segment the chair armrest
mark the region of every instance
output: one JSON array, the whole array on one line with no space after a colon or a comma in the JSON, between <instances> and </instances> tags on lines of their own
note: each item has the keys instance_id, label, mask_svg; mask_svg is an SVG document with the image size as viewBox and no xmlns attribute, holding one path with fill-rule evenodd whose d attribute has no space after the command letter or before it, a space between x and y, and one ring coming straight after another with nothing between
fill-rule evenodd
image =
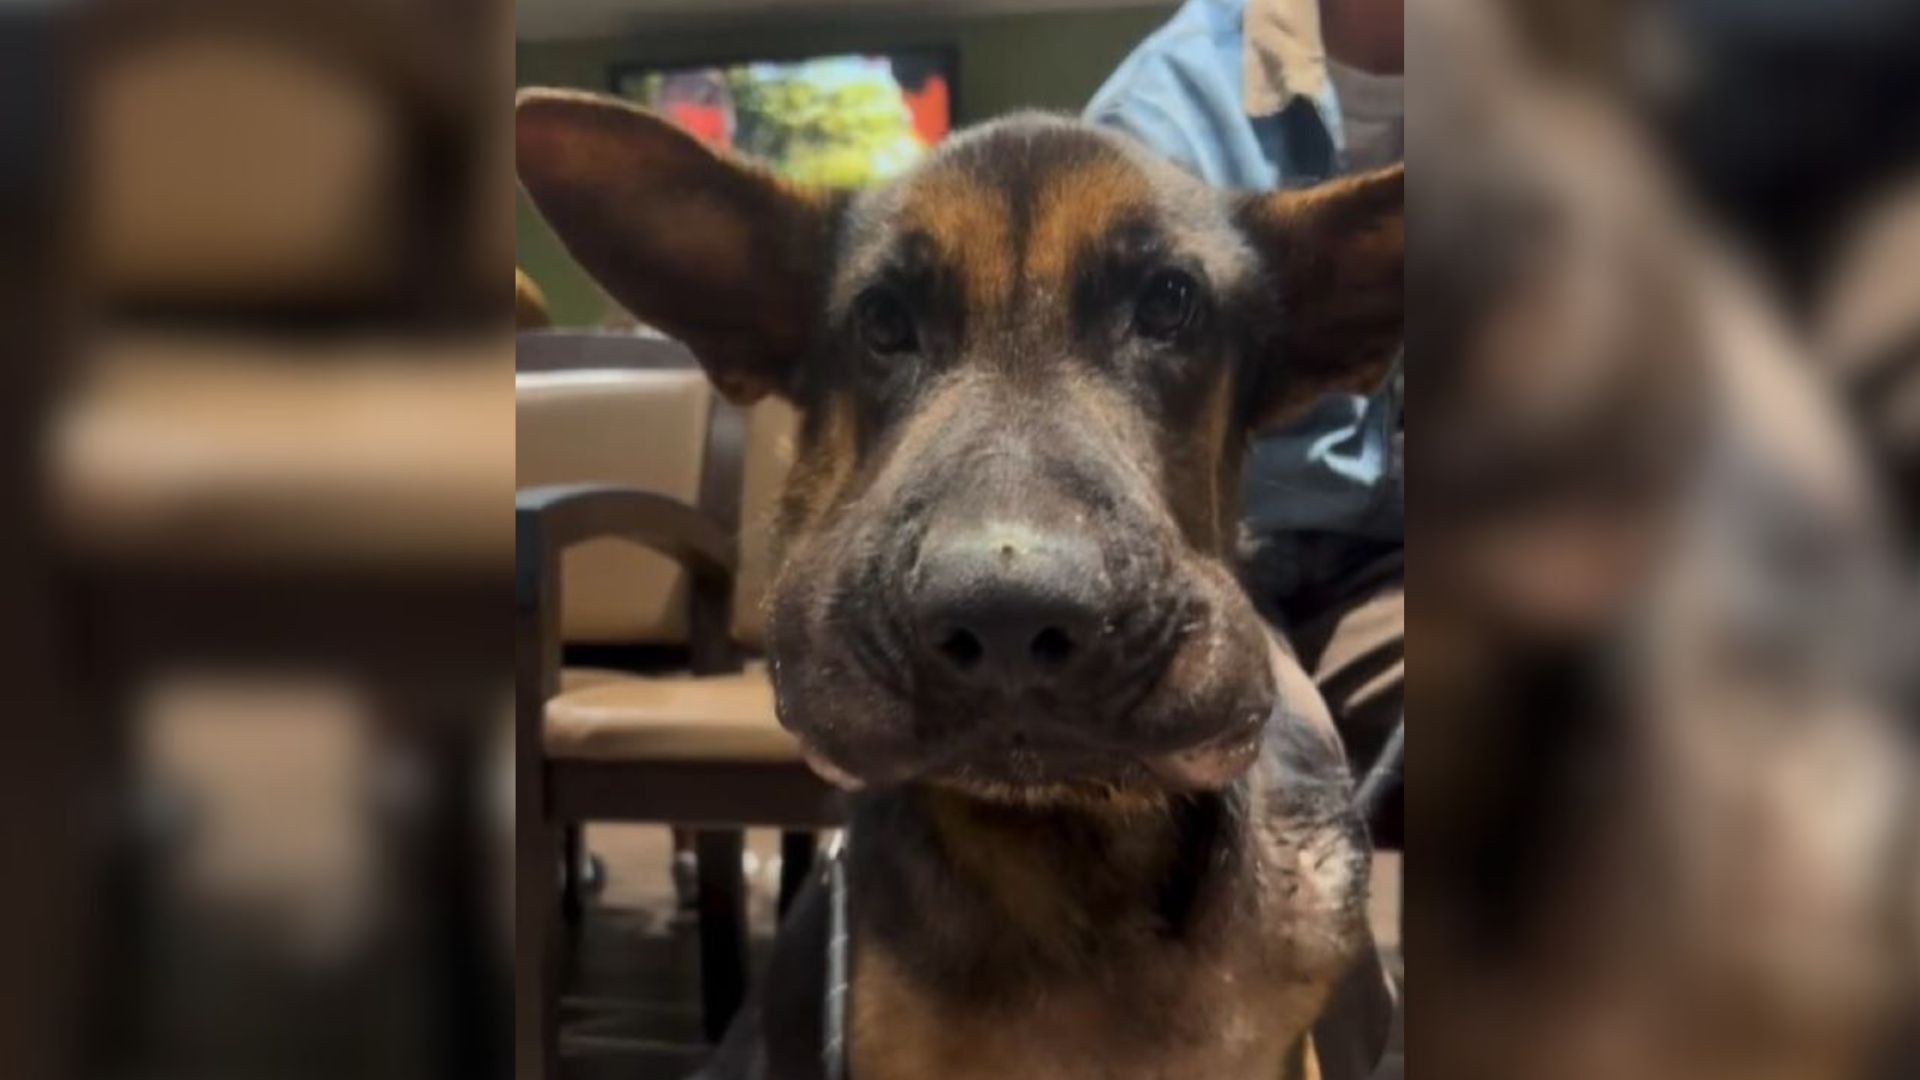
<instances>
[{"instance_id":1,"label":"chair armrest","mask_svg":"<svg viewBox=\"0 0 1920 1080\"><path fill-rule=\"evenodd\" d=\"M572 545L596 538L619 538L638 543L678 562L699 584L729 586L737 569L737 553L731 533L709 516L674 498L635 488L610 485L576 484L534 487L515 492L516 553L516 600L521 608L535 608L550 591L559 554Z\"/></svg>"},{"instance_id":2,"label":"chair armrest","mask_svg":"<svg viewBox=\"0 0 1920 1080\"><path fill-rule=\"evenodd\" d=\"M689 573L689 668L697 675L736 670L740 662L728 635L728 622L738 557L733 534L709 516L674 498L636 488L599 484L537 486L515 492L516 661L516 711L521 753L538 753L541 709L557 690L561 660L561 554L570 546L596 538L619 538L640 544L677 561Z\"/></svg>"}]
</instances>

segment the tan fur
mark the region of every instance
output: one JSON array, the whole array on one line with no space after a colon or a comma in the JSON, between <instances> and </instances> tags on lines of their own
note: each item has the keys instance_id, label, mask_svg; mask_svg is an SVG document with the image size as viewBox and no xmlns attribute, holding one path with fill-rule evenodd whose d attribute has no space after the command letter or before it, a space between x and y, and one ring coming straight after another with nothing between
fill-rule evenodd
<instances>
[{"instance_id":1,"label":"tan fur","mask_svg":"<svg viewBox=\"0 0 1920 1080\"><path fill-rule=\"evenodd\" d=\"M1053 852L1033 845L1016 817L974 795L942 791L932 796L931 803L947 855L962 875L983 883L1012 927L1035 938L1069 945L1089 939L1087 899L1062 886ZM1105 801L1084 793L1072 804L1111 823L1108 831L1123 839L1123 845L1110 853L1112 863L1162 865L1172 860L1172 830L1167 797L1119 791Z\"/></svg>"},{"instance_id":2,"label":"tan fur","mask_svg":"<svg viewBox=\"0 0 1920 1080\"><path fill-rule=\"evenodd\" d=\"M1011 302L1014 283L1010 229L1004 196L973 183L961 170L937 169L914 179L907 185L901 209L902 227L924 231L938 250L958 268L969 309L977 311L1003 309Z\"/></svg>"},{"instance_id":3,"label":"tan fur","mask_svg":"<svg viewBox=\"0 0 1920 1080\"><path fill-rule=\"evenodd\" d=\"M780 536L800 535L841 499L849 485L858 460L857 437L851 402L843 397L829 399L804 435L807 440L786 479L781 498L781 528L777 531Z\"/></svg>"},{"instance_id":4,"label":"tan fur","mask_svg":"<svg viewBox=\"0 0 1920 1080\"><path fill-rule=\"evenodd\" d=\"M1163 441L1163 483L1172 512L1197 548L1213 551L1228 551L1237 535L1239 498L1237 488L1241 447L1231 444L1229 434L1233 418L1231 384L1224 378L1211 386L1206 409L1194 431L1171 433Z\"/></svg>"},{"instance_id":5,"label":"tan fur","mask_svg":"<svg viewBox=\"0 0 1920 1080\"><path fill-rule=\"evenodd\" d=\"M937 991L915 981L889 954L871 947L856 955L852 1015L851 1074L866 1080L1150 1080L1270 1080L1298 1074L1298 1048L1305 1035L1287 1018L1310 1015L1319 1004L1296 1001L1303 993L1270 980L1251 980L1245 964L1232 955L1218 955L1205 964L1175 962L1172 956L1159 972L1143 973L1142 982L1178 983L1188 996L1177 1009L1157 1017L1141 1016L1136 1039L1115 1040L1110 1017L1136 995L1129 987L1086 984L1009 1009L982 1011L943 999ZM1179 1043L1176 1051L1146 1050L1150 1043Z\"/></svg>"},{"instance_id":6,"label":"tan fur","mask_svg":"<svg viewBox=\"0 0 1920 1080\"><path fill-rule=\"evenodd\" d=\"M1050 964L1079 972L987 1003L925 982L871 935L855 939L850 1017L852 1075L865 1080L1190 1080L1276 1080L1317 1076L1304 1042L1336 976L1351 963L1359 942L1358 911L1347 906L1359 869L1336 832L1275 827L1256 796L1250 814L1261 873L1231 894L1212 897L1193 924L1177 935L1148 922L1107 922L1098 941L1087 939L1087 912L1115 898L1102 895L1103 881L1073 878L1049 852L1050 839L1022 828L1020 812L941 794L933 806L941 848L962 881L982 887L1006 907L1008 931L1061 952ZM1167 807L1124 802L1088 815L1111 847L1111 862L1120 881L1172 855L1178 839Z\"/></svg>"},{"instance_id":7,"label":"tan fur","mask_svg":"<svg viewBox=\"0 0 1920 1080\"><path fill-rule=\"evenodd\" d=\"M1064 291L1070 281L1076 259L1100 240L1113 226L1153 206L1153 191L1138 168L1125 161L1104 158L1050 176L1039 194L1025 254L1029 278L1047 288Z\"/></svg>"},{"instance_id":8,"label":"tan fur","mask_svg":"<svg viewBox=\"0 0 1920 1080\"><path fill-rule=\"evenodd\" d=\"M1092 979L1026 1001L988 1009L952 999L913 978L896 958L870 942L856 949L851 1000L851 1074L864 1080L1269 1080L1318 1076L1306 1047L1306 1020L1318 1014L1327 992L1322 981L1291 982L1259 967L1260 945L1221 943L1195 958L1182 943L1162 944L1160 961L1123 984ZM1138 1019L1117 1040L1113 1017L1131 1013ZM1178 1002L1147 1016L1141 1002Z\"/></svg>"}]
</instances>

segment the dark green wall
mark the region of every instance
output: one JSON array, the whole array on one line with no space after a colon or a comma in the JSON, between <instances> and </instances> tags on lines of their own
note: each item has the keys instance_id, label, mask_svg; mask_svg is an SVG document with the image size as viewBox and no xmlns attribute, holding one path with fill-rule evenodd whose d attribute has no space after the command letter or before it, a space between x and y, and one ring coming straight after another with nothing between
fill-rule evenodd
<instances>
[{"instance_id":1,"label":"dark green wall","mask_svg":"<svg viewBox=\"0 0 1920 1080\"><path fill-rule=\"evenodd\" d=\"M517 48L518 84L609 89L612 68L624 64L658 65L852 51L875 51L922 44L951 45L958 50L957 120L962 126L1022 107L1077 111L1131 48L1170 15L1172 3L1157 7L959 18L861 18L758 21L729 27L677 29L613 39L520 43ZM521 266L543 287L557 322L564 325L595 325L607 315L608 302L572 263L523 197L516 203L517 257Z\"/></svg>"}]
</instances>

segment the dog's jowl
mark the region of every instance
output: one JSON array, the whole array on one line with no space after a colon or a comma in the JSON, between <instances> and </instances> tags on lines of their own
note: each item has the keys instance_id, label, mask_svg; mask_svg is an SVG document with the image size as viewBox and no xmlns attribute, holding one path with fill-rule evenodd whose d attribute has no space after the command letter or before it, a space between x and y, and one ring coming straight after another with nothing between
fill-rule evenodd
<instances>
[{"instance_id":1,"label":"dog's jowl","mask_svg":"<svg viewBox=\"0 0 1920 1080\"><path fill-rule=\"evenodd\" d=\"M636 316L688 342L721 390L740 402L780 394L803 415L795 466L780 511L768 647L781 717L822 775L857 790L847 877L852 950L849 1074L856 1080L936 1077L1271 1080L1286 1074L1332 985L1364 949L1365 850L1340 753L1311 684L1246 599L1234 576L1240 462L1249 432L1286 420L1327 390L1365 387L1382 378L1401 334L1402 175L1392 170L1301 192L1220 193L1117 136L1046 116L1016 116L951 140L903 180L855 195L801 190L711 151L644 111L586 96L530 92L518 107L518 166L527 191L578 259ZM809 1076L820 1066L755 1049L752 1067L772 1076Z\"/></svg>"}]
</instances>

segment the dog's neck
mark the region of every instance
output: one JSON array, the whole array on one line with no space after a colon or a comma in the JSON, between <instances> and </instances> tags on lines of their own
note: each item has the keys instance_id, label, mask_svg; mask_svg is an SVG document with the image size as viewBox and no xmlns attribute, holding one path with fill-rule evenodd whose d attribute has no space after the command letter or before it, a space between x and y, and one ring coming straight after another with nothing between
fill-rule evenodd
<instances>
[{"instance_id":1,"label":"dog's neck","mask_svg":"<svg viewBox=\"0 0 1920 1080\"><path fill-rule=\"evenodd\" d=\"M1010 983L1050 977L1084 977L1125 950L1129 941L1181 939L1200 932L1223 879L1242 870L1248 838L1245 782L1217 794L1123 797L1032 806L989 801L940 788L913 786L865 796L855 816L852 867L858 925L940 984L991 994ZM887 844L861 845L861 833L887 836Z\"/></svg>"}]
</instances>

